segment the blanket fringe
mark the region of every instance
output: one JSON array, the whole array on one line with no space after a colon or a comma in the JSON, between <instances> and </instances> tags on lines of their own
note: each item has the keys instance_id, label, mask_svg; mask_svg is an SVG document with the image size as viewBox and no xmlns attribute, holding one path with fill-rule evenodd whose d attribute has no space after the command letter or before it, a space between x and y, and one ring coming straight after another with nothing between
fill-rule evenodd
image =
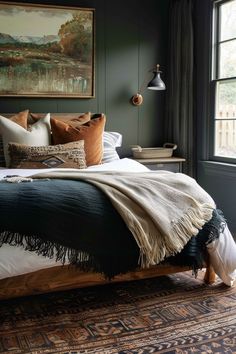
<instances>
[{"instance_id":1,"label":"blanket fringe","mask_svg":"<svg viewBox=\"0 0 236 354\"><path fill-rule=\"evenodd\" d=\"M208 221L212 218L212 214L214 209L210 204L205 204L201 205L198 205L198 208L192 207L188 209L184 216L177 220L172 220L172 231L169 235L165 234L165 239L160 238L156 238L152 240L152 244L148 244L149 248L145 248L144 243L140 244L140 250L139 265L143 268L158 264L163 261L167 257L172 256L180 252L191 238L196 235Z\"/></svg>"},{"instance_id":2,"label":"blanket fringe","mask_svg":"<svg viewBox=\"0 0 236 354\"><path fill-rule=\"evenodd\" d=\"M200 226L202 222L196 221L195 227L196 226L197 233L196 237L189 236L190 242L188 242L185 248L186 238L182 239L182 243L179 241L180 251L173 251L173 244L169 244L168 248L164 250L164 245L160 239L159 248L154 247L158 258L154 257L153 256L152 263L148 260L142 248L140 250L140 255L138 264L142 267L148 267L148 266L160 263L159 258L163 261L166 257L170 263L176 265L186 265L191 267L196 277L197 271L203 267L203 253L206 245L219 237L220 233L224 230L226 223L224 216L221 210L217 209L213 210L207 204L206 207L201 213L197 213L198 216L203 216L207 219L210 218L204 225L204 227ZM38 237L24 235L14 232L4 231L0 233L0 247L5 243L14 246L20 246L29 251L36 252L36 254L51 258L55 257L57 261L59 261L64 265L67 260L70 264L77 265L82 271L93 271L103 273L101 266L95 261L94 257L82 251L80 251L56 244L50 241L43 240ZM178 229L181 233L176 232L178 239L181 240L181 234L186 231L180 222L173 225L178 225L177 231ZM190 209L186 214L186 218L190 217L196 219L196 213ZM116 274L104 274L109 280ZM197 228L200 227L200 232ZM183 250L184 252L179 252Z\"/></svg>"},{"instance_id":3,"label":"blanket fringe","mask_svg":"<svg viewBox=\"0 0 236 354\"><path fill-rule=\"evenodd\" d=\"M86 271L91 271L100 272L101 270L93 257L87 253L83 251L78 250L63 246L51 241L47 241L35 236L22 235L16 232L4 231L0 233L0 247L4 244L8 244L12 246L20 246L29 251L34 252L39 255L50 258L50 259L55 258L57 262L61 262L63 265L67 262L72 265L79 266L80 269Z\"/></svg>"},{"instance_id":4,"label":"blanket fringe","mask_svg":"<svg viewBox=\"0 0 236 354\"><path fill-rule=\"evenodd\" d=\"M186 243L186 235L189 240L193 236L197 235L199 231L205 224L207 222L212 218L212 214L214 209L211 205L207 204L203 204L197 208L192 207L188 209L184 216L176 222L172 222L173 228L173 241L176 241L175 243L177 251L181 250ZM176 242L179 241L178 247Z\"/></svg>"},{"instance_id":5,"label":"blanket fringe","mask_svg":"<svg viewBox=\"0 0 236 354\"><path fill-rule=\"evenodd\" d=\"M221 233L223 232L226 225L226 221L223 214L221 210L215 209L213 212L212 217L204 226L198 233L195 237L192 237L182 251L174 256L168 258L167 261L171 264L181 266L191 266L193 273L197 278L198 270L203 268L205 259L207 253L206 249L206 245L219 238Z\"/></svg>"}]
</instances>

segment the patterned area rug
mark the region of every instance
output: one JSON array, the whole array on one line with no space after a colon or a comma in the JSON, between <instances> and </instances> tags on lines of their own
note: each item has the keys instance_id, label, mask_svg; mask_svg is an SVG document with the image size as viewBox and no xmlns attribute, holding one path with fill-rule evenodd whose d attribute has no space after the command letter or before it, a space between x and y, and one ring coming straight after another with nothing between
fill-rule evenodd
<instances>
[{"instance_id":1,"label":"patterned area rug","mask_svg":"<svg viewBox=\"0 0 236 354\"><path fill-rule=\"evenodd\" d=\"M185 273L145 280L135 281L127 283L106 285L90 288L30 297L0 302L0 353L30 353L34 354L51 353L77 354L82 353L110 354L117 353L122 354L177 353L185 354L192 353L196 354L225 353L236 353L236 288L230 288L219 282L212 286L207 286L187 272Z\"/></svg>"}]
</instances>

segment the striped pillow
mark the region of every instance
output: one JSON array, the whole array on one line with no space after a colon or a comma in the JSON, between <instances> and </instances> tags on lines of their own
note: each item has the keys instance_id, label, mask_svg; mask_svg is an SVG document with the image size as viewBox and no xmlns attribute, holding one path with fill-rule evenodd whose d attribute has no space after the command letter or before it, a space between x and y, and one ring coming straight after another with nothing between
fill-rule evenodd
<instances>
[{"instance_id":1,"label":"striped pillow","mask_svg":"<svg viewBox=\"0 0 236 354\"><path fill-rule=\"evenodd\" d=\"M119 160L120 158L116 150L117 147L121 147L122 143L122 136L120 133L116 132L109 132L105 131L103 134L103 154L102 163L106 163L111 162L115 160Z\"/></svg>"}]
</instances>

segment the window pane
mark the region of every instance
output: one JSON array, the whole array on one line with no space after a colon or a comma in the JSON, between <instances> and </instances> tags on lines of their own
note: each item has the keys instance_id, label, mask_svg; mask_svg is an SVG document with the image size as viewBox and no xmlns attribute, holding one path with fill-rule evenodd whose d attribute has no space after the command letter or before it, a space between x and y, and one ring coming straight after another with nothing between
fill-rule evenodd
<instances>
[{"instance_id":1,"label":"window pane","mask_svg":"<svg viewBox=\"0 0 236 354\"><path fill-rule=\"evenodd\" d=\"M219 51L219 78L233 77L236 76L236 40L233 40L228 42L220 44Z\"/></svg>"},{"instance_id":2,"label":"window pane","mask_svg":"<svg viewBox=\"0 0 236 354\"><path fill-rule=\"evenodd\" d=\"M216 112L215 114L216 118L227 119L232 118L236 118L236 80L229 80L227 81L222 81L217 83L216 96Z\"/></svg>"},{"instance_id":3,"label":"window pane","mask_svg":"<svg viewBox=\"0 0 236 354\"><path fill-rule=\"evenodd\" d=\"M214 150L216 156L228 157L232 158L236 158L236 120L221 120L215 122L215 146Z\"/></svg>"},{"instance_id":4,"label":"window pane","mask_svg":"<svg viewBox=\"0 0 236 354\"><path fill-rule=\"evenodd\" d=\"M236 0L234 0L220 6L220 41L225 40L236 37Z\"/></svg>"}]
</instances>

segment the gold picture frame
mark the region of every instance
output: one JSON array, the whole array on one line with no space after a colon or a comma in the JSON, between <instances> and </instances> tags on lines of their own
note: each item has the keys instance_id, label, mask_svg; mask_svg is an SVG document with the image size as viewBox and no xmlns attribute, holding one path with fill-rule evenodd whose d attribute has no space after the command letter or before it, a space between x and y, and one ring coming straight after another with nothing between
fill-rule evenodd
<instances>
[{"instance_id":1,"label":"gold picture frame","mask_svg":"<svg viewBox=\"0 0 236 354\"><path fill-rule=\"evenodd\" d=\"M0 2L0 96L54 97L89 98L94 97L95 76L94 71L94 9L85 8L19 3Z\"/></svg>"}]
</instances>

